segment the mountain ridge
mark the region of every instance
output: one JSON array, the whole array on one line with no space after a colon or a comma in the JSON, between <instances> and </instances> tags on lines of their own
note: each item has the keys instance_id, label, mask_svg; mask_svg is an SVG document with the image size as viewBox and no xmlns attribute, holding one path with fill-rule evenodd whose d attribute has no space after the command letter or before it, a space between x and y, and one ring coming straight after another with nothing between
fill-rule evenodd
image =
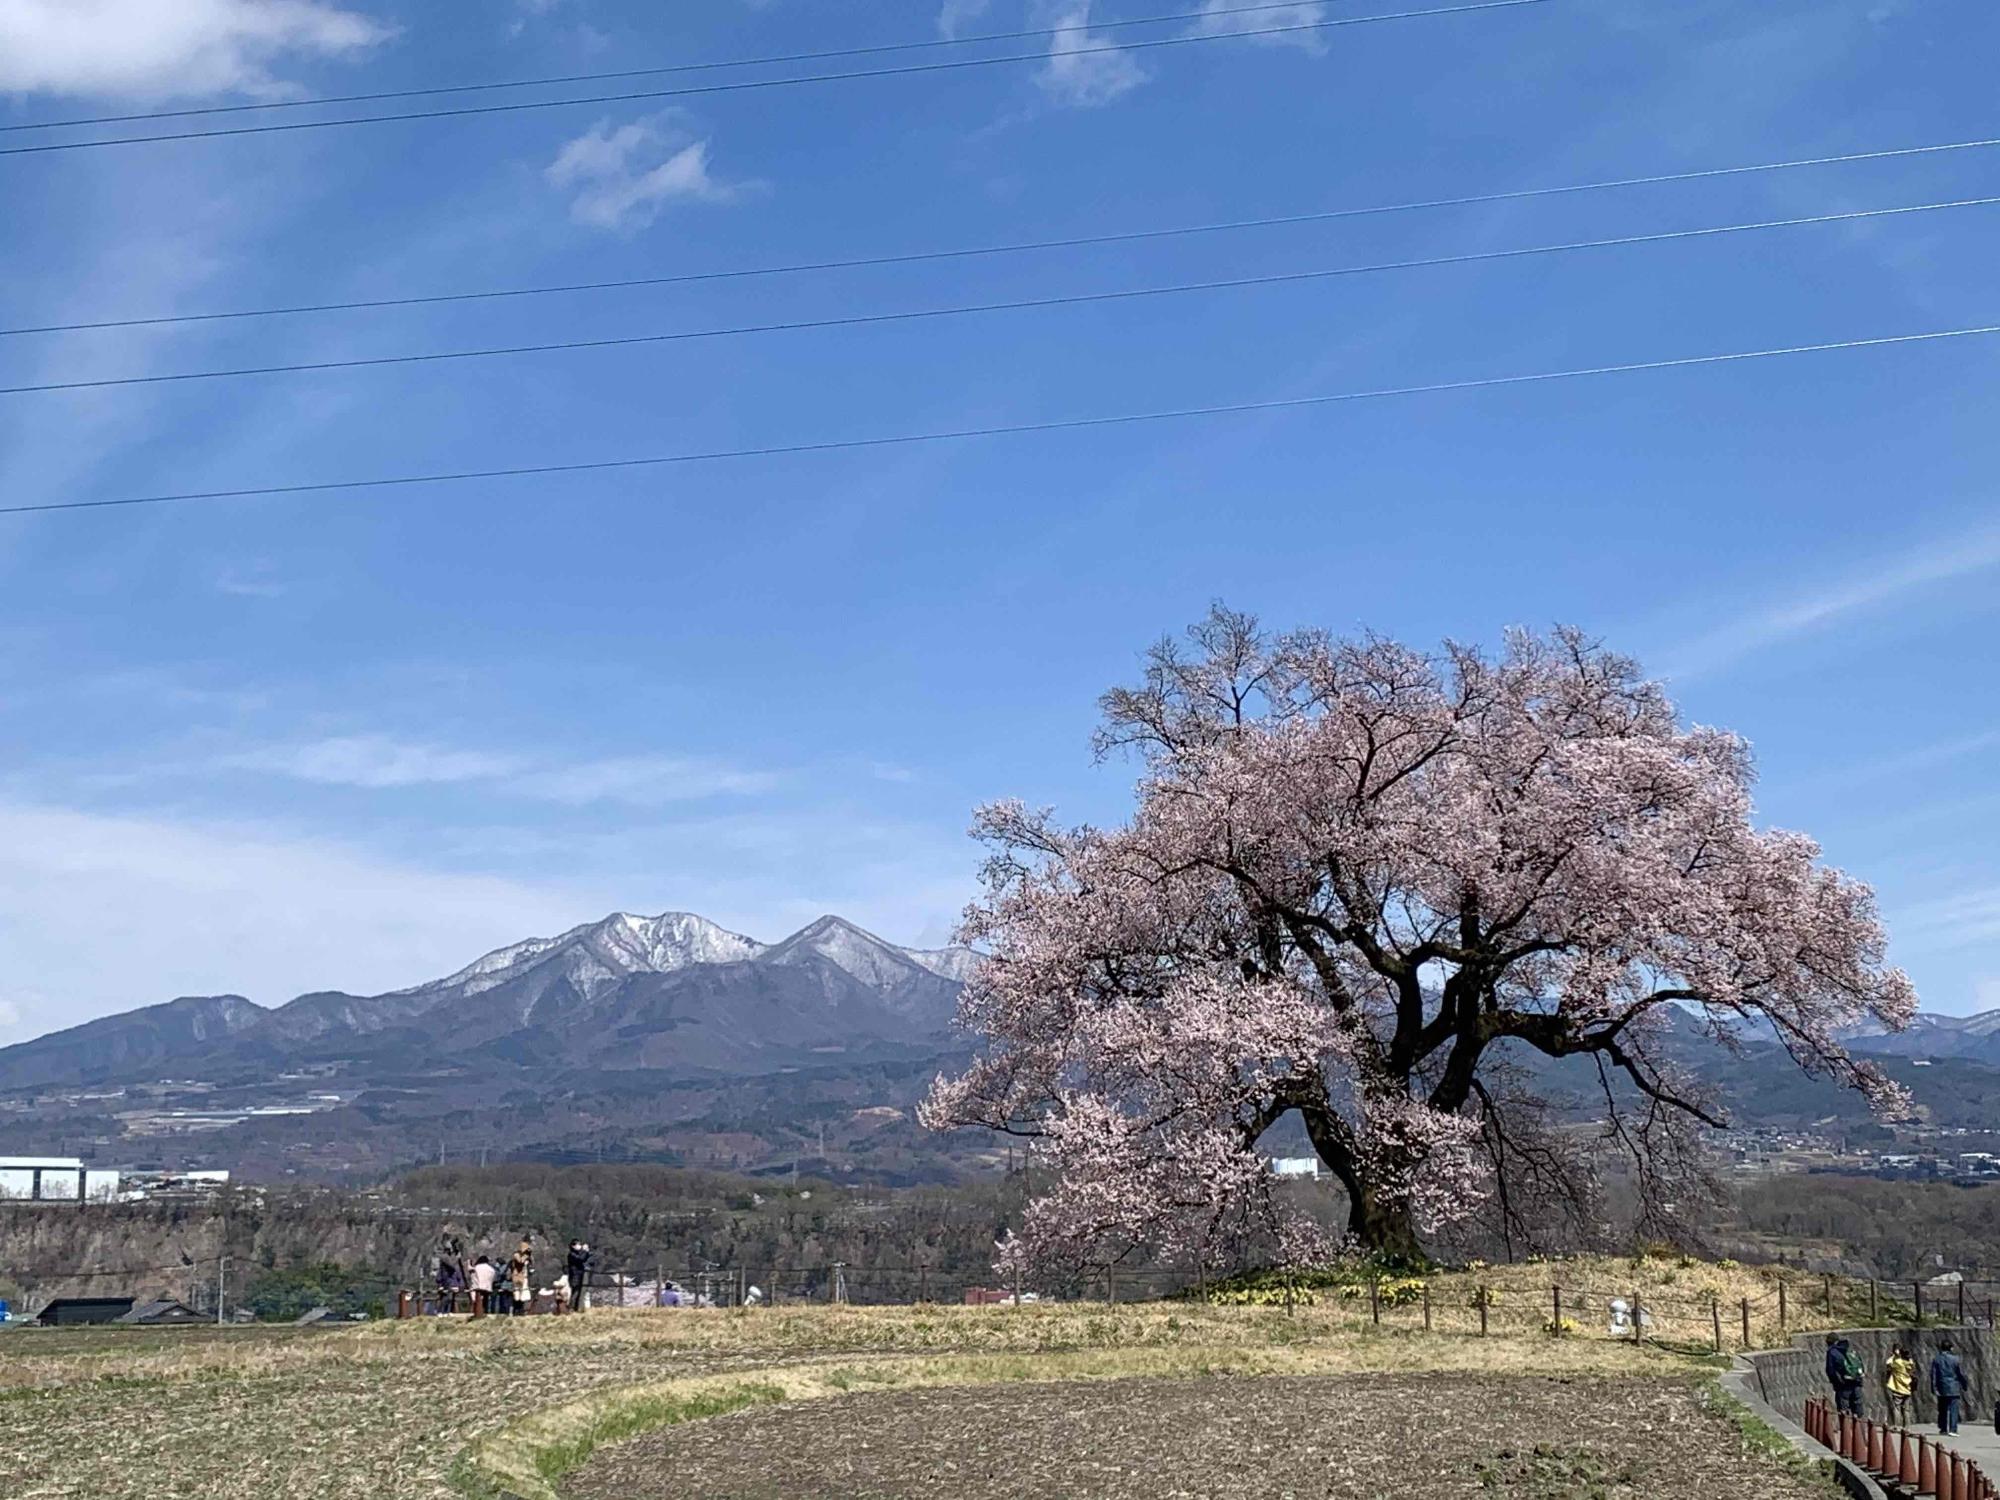
<instances>
[{"instance_id":1,"label":"mountain ridge","mask_svg":"<svg viewBox=\"0 0 2000 1500\"><path fill-rule=\"evenodd\" d=\"M186 1060L220 1071L324 1061L330 1056L399 1049L406 1058L428 1050L432 1037L452 1036L477 1047L513 1038L500 1052L557 1065L672 1066L674 1051L656 1044L641 1017L650 1016L668 1032L703 1029L703 1040L686 1048L689 1067L735 1066L759 1050L782 1056L840 1047L823 1022L828 1014L862 1043L916 1048L944 1035L963 979L979 961L969 949L905 950L842 918L827 914L775 943L759 942L693 913L671 911L650 917L621 911L550 937L531 938L497 948L444 977L374 996L315 990L268 1008L237 995L187 997L108 1016L0 1049L0 1090L122 1080ZM624 1055L595 1055L590 1027L619 1014ZM717 994L735 995L752 1013L737 1019L717 1006Z\"/></svg>"}]
</instances>

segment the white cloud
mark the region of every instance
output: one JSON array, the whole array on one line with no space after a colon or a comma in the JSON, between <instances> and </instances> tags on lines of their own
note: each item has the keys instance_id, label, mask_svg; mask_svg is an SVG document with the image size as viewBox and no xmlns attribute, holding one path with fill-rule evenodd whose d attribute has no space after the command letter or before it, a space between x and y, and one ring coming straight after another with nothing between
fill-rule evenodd
<instances>
[{"instance_id":1,"label":"white cloud","mask_svg":"<svg viewBox=\"0 0 2000 1500\"><path fill-rule=\"evenodd\" d=\"M38 993L18 996L16 1021L37 1032L181 994L242 993L267 1004L316 987L376 993L453 970L474 955L531 933L551 931L618 906L611 893L544 887L508 879L419 868L332 841L296 838L274 830L96 814L44 805L0 804L0 973L33 975Z\"/></svg>"},{"instance_id":2,"label":"white cloud","mask_svg":"<svg viewBox=\"0 0 2000 1500\"><path fill-rule=\"evenodd\" d=\"M990 8L991 0L944 0L937 19L937 28L940 36L948 39L957 37L971 24L983 16Z\"/></svg>"},{"instance_id":3,"label":"white cloud","mask_svg":"<svg viewBox=\"0 0 2000 1500\"><path fill-rule=\"evenodd\" d=\"M645 807L723 795L743 795L772 789L783 780L777 773L743 770L704 760L660 756L605 759L528 773L510 779L508 788L525 796L571 805L608 801Z\"/></svg>"},{"instance_id":4,"label":"white cloud","mask_svg":"<svg viewBox=\"0 0 2000 1500\"><path fill-rule=\"evenodd\" d=\"M1253 14L1229 13L1240 9L1240 0L1205 0L1201 15L1190 29L1193 35L1220 35L1259 31L1278 31L1282 28L1313 25L1326 19L1326 6L1318 0L1306 0ZM1318 54L1326 50L1325 33L1317 31L1295 31L1271 35L1254 36L1249 39L1257 44L1271 46L1293 46Z\"/></svg>"},{"instance_id":5,"label":"white cloud","mask_svg":"<svg viewBox=\"0 0 2000 1500\"><path fill-rule=\"evenodd\" d=\"M565 145L543 176L557 190L572 194L570 214L579 223L607 229L638 227L651 223L668 204L681 201L724 202L740 197L747 185L720 182L709 170L709 140L693 138L667 114L612 127L607 119Z\"/></svg>"},{"instance_id":6,"label":"white cloud","mask_svg":"<svg viewBox=\"0 0 2000 1500\"><path fill-rule=\"evenodd\" d=\"M402 741L379 734L335 737L299 745L266 747L225 758L226 766L264 772L316 784L374 789L487 781L519 771L519 760L487 752L459 750Z\"/></svg>"},{"instance_id":7,"label":"white cloud","mask_svg":"<svg viewBox=\"0 0 2000 1500\"><path fill-rule=\"evenodd\" d=\"M225 565L218 572L214 581L216 591L226 595L250 598L281 598L287 591L287 586L273 575L270 564L266 561L259 560L247 565Z\"/></svg>"},{"instance_id":8,"label":"white cloud","mask_svg":"<svg viewBox=\"0 0 2000 1500\"><path fill-rule=\"evenodd\" d=\"M1683 680L1728 664L1782 641L1832 626L1848 617L1879 608L1950 582L2000 566L2000 528L1991 525L1939 542L1929 543L1871 565L1865 572L1804 591L1785 602L1749 613L1663 653L1664 675Z\"/></svg>"},{"instance_id":9,"label":"white cloud","mask_svg":"<svg viewBox=\"0 0 2000 1500\"><path fill-rule=\"evenodd\" d=\"M1109 45L1104 36L1088 31L1091 0L1071 0L1055 8L1044 8L1045 24L1060 29L1051 41L1049 60L1036 77L1045 95L1062 104L1077 107L1096 107L1115 101L1147 80L1148 75L1127 51Z\"/></svg>"},{"instance_id":10,"label":"white cloud","mask_svg":"<svg viewBox=\"0 0 2000 1500\"><path fill-rule=\"evenodd\" d=\"M496 792L570 806L609 803L647 807L720 796L745 795L769 790L783 782L780 773L746 769L707 759L659 755L614 757L558 764L521 755L400 740L390 735L366 734L334 737L296 744L265 746L222 758L224 767L270 774L312 784L373 790L475 783Z\"/></svg>"},{"instance_id":11,"label":"white cloud","mask_svg":"<svg viewBox=\"0 0 2000 1500\"><path fill-rule=\"evenodd\" d=\"M105 96L145 101L233 93L266 99L296 92L273 71L280 61L351 57L393 36L393 29L358 12L319 0L0 0L0 91Z\"/></svg>"},{"instance_id":12,"label":"white cloud","mask_svg":"<svg viewBox=\"0 0 2000 1500\"><path fill-rule=\"evenodd\" d=\"M1972 888L1894 913L1888 925L1896 946L1926 952L1944 951L2000 940L2000 885Z\"/></svg>"}]
</instances>

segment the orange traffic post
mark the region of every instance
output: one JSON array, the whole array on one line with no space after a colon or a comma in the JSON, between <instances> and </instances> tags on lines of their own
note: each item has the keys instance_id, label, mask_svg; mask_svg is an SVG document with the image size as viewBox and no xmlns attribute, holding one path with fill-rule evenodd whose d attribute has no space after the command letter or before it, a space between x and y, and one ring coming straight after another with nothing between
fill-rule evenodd
<instances>
[{"instance_id":1,"label":"orange traffic post","mask_svg":"<svg viewBox=\"0 0 2000 1500\"><path fill-rule=\"evenodd\" d=\"M1919 1455L1918 1476L1915 1488L1919 1494L1935 1494L1937 1489L1936 1445L1926 1438L1918 1438Z\"/></svg>"},{"instance_id":2,"label":"orange traffic post","mask_svg":"<svg viewBox=\"0 0 2000 1500\"><path fill-rule=\"evenodd\" d=\"M1914 1491L1918 1478L1917 1453L1908 1430L1904 1429L1901 1434L1901 1448L1898 1478L1902 1484L1909 1487Z\"/></svg>"},{"instance_id":3,"label":"orange traffic post","mask_svg":"<svg viewBox=\"0 0 2000 1500\"><path fill-rule=\"evenodd\" d=\"M1875 1473L1882 1474L1889 1472L1890 1464L1888 1453L1888 1436L1885 1426L1872 1420L1868 1423L1870 1431L1868 1468Z\"/></svg>"},{"instance_id":4,"label":"orange traffic post","mask_svg":"<svg viewBox=\"0 0 2000 1500\"><path fill-rule=\"evenodd\" d=\"M1960 1500L1956 1455L1940 1446L1937 1462L1936 1481L1936 1493L1939 1500Z\"/></svg>"}]
</instances>

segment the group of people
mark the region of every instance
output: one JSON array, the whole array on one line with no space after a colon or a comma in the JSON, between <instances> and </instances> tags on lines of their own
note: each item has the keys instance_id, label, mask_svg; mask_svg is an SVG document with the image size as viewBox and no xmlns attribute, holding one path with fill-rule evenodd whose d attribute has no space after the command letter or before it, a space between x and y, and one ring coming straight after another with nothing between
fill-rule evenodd
<instances>
[{"instance_id":1,"label":"group of people","mask_svg":"<svg viewBox=\"0 0 2000 1500\"><path fill-rule=\"evenodd\" d=\"M1936 1400L1938 1425L1941 1435L1958 1432L1962 1405L1970 1387L1967 1373L1949 1338L1941 1340L1928 1368L1928 1389ZM1847 1338L1836 1334L1827 1335L1825 1369L1839 1411L1861 1416L1866 1373L1865 1362ZM1899 1343L1892 1346L1881 1371L1885 1401L1893 1425L1906 1428L1911 1418L1917 1366L1908 1346Z\"/></svg>"},{"instance_id":2,"label":"group of people","mask_svg":"<svg viewBox=\"0 0 2000 1500\"><path fill-rule=\"evenodd\" d=\"M515 1250L503 1262L484 1252L470 1258L461 1239L449 1233L440 1242L436 1284L444 1310L456 1310L461 1296L467 1299L473 1316L527 1314L536 1304L535 1252L531 1237L524 1236ZM571 1239L563 1264L563 1274L544 1290L555 1312L582 1311L588 1307L588 1282L593 1253L586 1240Z\"/></svg>"}]
</instances>

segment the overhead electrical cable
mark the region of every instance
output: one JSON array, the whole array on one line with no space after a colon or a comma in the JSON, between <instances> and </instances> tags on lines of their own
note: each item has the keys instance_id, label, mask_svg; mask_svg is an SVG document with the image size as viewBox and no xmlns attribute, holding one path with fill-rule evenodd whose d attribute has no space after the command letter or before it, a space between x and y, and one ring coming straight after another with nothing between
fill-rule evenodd
<instances>
[{"instance_id":1,"label":"overhead electrical cable","mask_svg":"<svg viewBox=\"0 0 2000 1500\"><path fill-rule=\"evenodd\" d=\"M656 276L214 311L0 328L0 338L424 306L677 285L925 263L1145 241L1513 201L1997 147L1997 137L1551 186L1234 220L1047 239L701 271Z\"/></svg>"},{"instance_id":2,"label":"overhead electrical cable","mask_svg":"<svg viewBox=\"0 0 2000 1500\"><path fill-rule=\"evenodd\" d=\"M212 130L153 133L0 147L0 158L111 147L329 129L363 125L504 114L588 105L669 99L994 67L1007 64L1048 62L1051 52L1040 51L764 79L753 79L545 100L515 101L300 121L294 120L226 127ZM1064 59L1264 37L1305 34L1392 21L1461 15L1550 4L1553 0L1479 0L1473 3L1222 32L1205 32L1070 49L1060 54Z\"/></svg>"},{"instance_id":3,"label":"overhead electrical cable","mask_svg":"<svg viewBox=\"0 0 2000 1500\"><path fill-rule=\"evenodd\" d=\"M1126 301L1223 290L1273 286L1388 272L1496 262L1598 249L1641 246L1789 228L1851 222L2000 204L2000 196L1976 198L1514 248L1103 291L710 328L474 348L98 378L0 385L0 396L10 396L435 363L562 352L580 352L757 335L882 325L966 316Z\"/></svg>"},{"instance_id":4,"label":"overhead electrical cable","mask_svg":"<svg viewBox=\"0 0 2000 1500\"><path fill-rule=\"evenodd\" d=\"M27 514L106 509L209 500L259 498L417 487L490 480L567 475L761 458L810 455L1304 409L1391 398L1452 393L1830 353L2000 335L2000 324L1994 324L1615 364L1199 406L906 433L637 457L120 497L93 500L57 501L0 506L0 514Z\"/></svg>"},{"instance_id":5,"label":"overhead electrical cable","mask_svg":"<svg viewBox=\"0 0 2000 1500\"><path fill-rule=\"evenodd\" d=\"M1086 23L735 59L711 60L628 69L328 96L251 102L0 125L0 134L331 106L537 87L549 87L727 69L782 65L1056 37L1075 32L1101 32L1184 22L1212 23L1237 16L1299 10L1301 0L1271 0L1257 4L1120 19L1092 19Z\"/></svg>"}]
</instances>

